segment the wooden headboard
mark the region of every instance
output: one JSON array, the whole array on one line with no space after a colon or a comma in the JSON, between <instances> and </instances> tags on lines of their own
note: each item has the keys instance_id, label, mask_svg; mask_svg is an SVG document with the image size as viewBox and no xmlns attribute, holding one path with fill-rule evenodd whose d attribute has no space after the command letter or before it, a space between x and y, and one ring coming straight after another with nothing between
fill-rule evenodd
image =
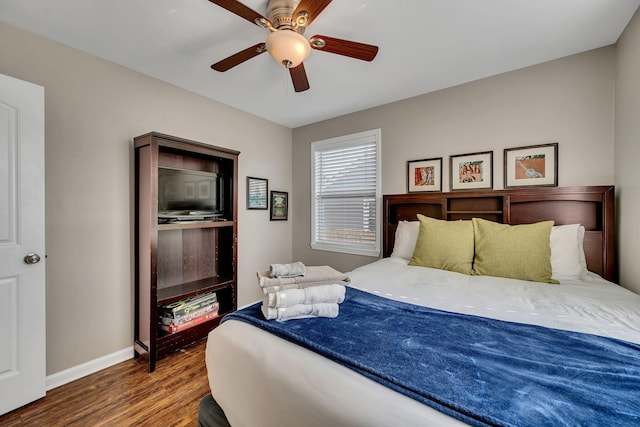
<instances>
[{"instance_id":1,"label":"wooden headboard","mask_svg":"<svg viewBox=\"0 0 640 427\"><path fill-rule=\"evenodd\" d=\"M441 193L415 193L383 196L383 256L388 258L393 250L397 225L400 220L415 221L418 213L432 218L451 220L466 220L476 217L512 225L532 223L547 220L554 220L556 225L580 223L585 227L584 248L588 269L611 281L615 281L616 277L614 251L615 220L614 195L614 186L585 186L583 187L538 187L504 190L464 191Z\"/></svg>"}]
</instances>

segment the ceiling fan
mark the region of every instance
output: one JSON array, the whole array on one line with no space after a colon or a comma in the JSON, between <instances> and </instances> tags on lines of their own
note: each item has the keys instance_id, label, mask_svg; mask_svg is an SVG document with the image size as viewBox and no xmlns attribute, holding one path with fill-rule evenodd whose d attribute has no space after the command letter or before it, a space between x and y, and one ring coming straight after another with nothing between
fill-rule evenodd
<instances>
[{"instance_id":1,"label":"ceiling fan","mask_svg":"<svg viewBox=\"0 0 640 427\"><path fill-rule=\"evenodd\" d=\"M310 54L311 48L317 50L341 55L366 61L372 61L378 53L378 47L371 45L320 35L314 35L308 40L302 35L304 31L331 2L331 0L269 0L267 6L267 18L238 1L234 0L208 0L213 3L239 16L260 27L268 29L270 32L265 41L245 49L212 65L212 69L220 72L224 72L258 55L268 51L276 61L288 69L296 92L301 92L310 88L303 62Z\"/></svg>"}]
</instances>

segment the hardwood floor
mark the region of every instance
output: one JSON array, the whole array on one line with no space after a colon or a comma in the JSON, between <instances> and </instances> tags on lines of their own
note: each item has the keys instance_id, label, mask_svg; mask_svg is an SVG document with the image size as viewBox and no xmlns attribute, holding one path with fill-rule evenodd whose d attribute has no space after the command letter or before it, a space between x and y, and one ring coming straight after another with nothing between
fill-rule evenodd
<instances>
[{"instance_id":1,"label":"hardwood floor","mask_svg":"<svg viewBox=\"0 0 640 427\"><path fill-rule=\"evenodd\" d=\"M200 399L209 392L205 363L205 340L159 360L153 373L148 373L146 359L132 359L72 382L48 391L44 398L4 415L0 417L0 427L26 426L187 426L197 426L197 410Z\"/></svg>"}]
</instances>

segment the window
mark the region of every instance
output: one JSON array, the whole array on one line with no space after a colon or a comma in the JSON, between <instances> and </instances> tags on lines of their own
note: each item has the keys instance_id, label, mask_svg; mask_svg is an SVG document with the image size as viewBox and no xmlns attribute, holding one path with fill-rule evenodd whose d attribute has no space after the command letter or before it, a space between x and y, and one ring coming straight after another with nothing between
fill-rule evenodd
<instances>
[{"instance_id":1,"label":"window","mask_svg":"<svg viewBox=\"0 0 640 427\"><path fill-rule=\"evenodd\" d=\"M380 168L380 129L369 131L312 143L312 228L311 245L313 249L373 256L378 256L380 252L379 213L380 192L379 188Z\"/></svg>"}]
</instances>

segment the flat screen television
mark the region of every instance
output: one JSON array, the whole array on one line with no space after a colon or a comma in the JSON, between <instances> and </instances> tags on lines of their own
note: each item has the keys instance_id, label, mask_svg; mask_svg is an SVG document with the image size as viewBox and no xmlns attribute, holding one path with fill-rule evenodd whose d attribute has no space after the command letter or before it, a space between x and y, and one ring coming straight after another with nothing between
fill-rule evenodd
<instances>
[{"instance_id":1,"label":"flat screen television","mask_svg":"<svg viewBox=\"0 0 640 427\"><path fill-rule=\"evenodd\" d=\"M199 220L214 219L222 214L224 208L222 204L224 199L222 194L223 188L223 177L215 173L167 167L158 167L158 213L159 221L166 222L181 220Z\"/></svg>"}]
</instances>

